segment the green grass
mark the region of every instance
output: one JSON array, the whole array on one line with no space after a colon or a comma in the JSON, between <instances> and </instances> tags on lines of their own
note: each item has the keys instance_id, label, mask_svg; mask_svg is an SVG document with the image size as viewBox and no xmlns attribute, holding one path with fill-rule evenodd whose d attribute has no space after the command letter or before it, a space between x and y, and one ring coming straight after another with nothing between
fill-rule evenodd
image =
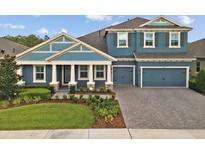
<instances>
[{"instance_id":1,"label":"green grass","mask_svg":"<svg viewBox=\"0 0 205 154\"><path fill-rule=\"evenodd\" d=\"M34 97L35 96L39 96L44 99L46 99L50 98L51 94L51 91L49 89L45 88L22 88L20 94L20 96L29 96Z\"/></svg>"},{"instance_id":2,"label":"green grass","mask_svg":"<svg viewBox=\"0 0 205 154\"><path fill-rule=\"evenodd\" d=\"M94 122L94 117L93 112L87 107L82 105L74 104L62 103L56 104L58 103L52 103L50 104L38 104L19 107L9 109L5 109L0 111L0 130L8 130L29 129L48 129L69 128L91 128Z\"/></svg>"}]
</instances>

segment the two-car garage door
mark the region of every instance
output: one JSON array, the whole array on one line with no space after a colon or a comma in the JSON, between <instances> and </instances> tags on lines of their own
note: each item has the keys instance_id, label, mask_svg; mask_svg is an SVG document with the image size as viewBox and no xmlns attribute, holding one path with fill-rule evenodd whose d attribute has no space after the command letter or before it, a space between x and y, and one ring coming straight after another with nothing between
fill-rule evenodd
<instances>
[{"instance_id":1,"label":"two-car garage door","mask_svg":"<svg viewBox=\"0 0 205 154\"><path fill-rule=\"evenodd\" d=\"M187 68L143 68L142 71L141 81L142 87L186 87L187 83Z\"/></svg>"}]
</instances>

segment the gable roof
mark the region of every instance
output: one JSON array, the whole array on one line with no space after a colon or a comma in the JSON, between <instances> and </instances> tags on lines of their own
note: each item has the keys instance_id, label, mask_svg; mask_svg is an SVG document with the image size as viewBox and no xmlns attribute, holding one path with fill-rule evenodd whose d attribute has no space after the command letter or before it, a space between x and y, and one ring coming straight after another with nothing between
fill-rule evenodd
<instances>
[{"instance_id":1,"label":"gable roof","mask_svg":"<svg viewBox=\"0 0 205 154\"><path fill-rule=\"evenodd\" d=\"M189 43L188 49L190 53L193 57L200 58L205 58L205 38L198 40L191 43Z\"/></svg>"},{"instance_id":2,"label":"gable roof","mask_svg":"<svg viewBox=\"0 0 205 154\"><path fill-rule=\"evenodd\" d=\"M3 58L4 55L8 54L12 56L14 56L28 49L29 47L23 45L7 39L5 38L0 38L0 51L2 50L4 50L4 54L3 54L0 52L0 58Z\"/></svg>"}]
</instances>

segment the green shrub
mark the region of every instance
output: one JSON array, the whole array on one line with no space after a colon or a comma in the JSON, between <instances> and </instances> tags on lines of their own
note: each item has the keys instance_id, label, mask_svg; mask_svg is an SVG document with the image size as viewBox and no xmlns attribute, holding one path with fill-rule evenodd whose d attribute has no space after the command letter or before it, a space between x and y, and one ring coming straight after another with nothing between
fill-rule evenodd
<instances>
[{"instance_id":1,"label":"green shrub","mask_svg":"<svg viewBox=\"0 0 205 154\"><path fill-rule=\"evenodd\" d=\"M28 96L23 96L23 98L22 98L24 103L32 103L33 100L32 97Z\"/></svg>"},{"instance_id":2,"label":"green shrub","mask_svg":"<svg viewBox=\"0 0 205 154\"><path fill-rule=\"evenodd\" d=\"M72 95L69 95L70 100L73 100L74 96L75 97L72 93Z\"/></svg>"},{"instance_id":3,"label":"green shrub","mask_svg":"<svg viewBox=\"0 0 205 154\"><path fill-rule=\"evenodd\" d=\"M72 102L73 103L77 104L78 102L78 97L75 97L75 95L70 95L70 99Z\"/></svg>"},{"instance_id":4,"label":"green shrub","mask_svg":"<svg viewBox=\"0 0 205 154\"><path fill-rule=\"evenodd\" d=\"M74 86L70 86L70 90L69 93L71 94L75 94L76 92L76 87Z\"/></svg>"},{"instance_id":5,"label":"green shrub","mask_svg":"<svg viewBox=\"0 0 205 154\"><path fill-rule=\"evenodd\" d=\"M113 94L111 99L114 101L115 99L115 94L114 96Z\"/></svg>"},{"instance_id":6,"label":"green shrub","mask_svg":"<svg viewBox=\"0 0 205 154\"><path fill-rule=\"evenodd\" d=\"M59 99L59 96L57 95L55 95L55 99Z\"/></svg>"},{"instance_id":7,"label":"green shrub","mask_svg":"<svg viewBox=\"0 0 205 154\"><path fill-rule=\"evenodd\" d=\"M100 90L101 94L102 93L106 92L106 88L105 87L101 87Z\"/></svg>"},{"instance_id":8,"label":"green shrub","mask_svg":"<svg viewBox=\"0 0 205 154\"><path fill-rule=\"evenodd\" d=\"M34 103L38 103L42 100L40 96L34 96L33 101Z\"/></svg>"},{"instance_id":9,"label":"green shrub","mask_svg":"<svg viewBox=\"0 0 205 154\"><path fill-rule=\"evenodd\" d=\"M84 92L84 88L82 87L79 88L79 89L82 94Z\"/></svg>"},{"instance_id":10,"label":"green shrub","mask_svg":"<svg viewBox=\"0 0 205 154\"><path fill-rule=\"evenodd\" d=\"M16 99L12 100L12 104L14 105L18 105L21 104L22 100L21 98L14 98Z\"/></svg>"},{"instance_id":11,"label":"green shrub","mask_svg":"<svg viewBox=\"0 0 205 154\"><path fill-rule=\"evenodd\" d=\"M196 90L196 80L195 79L191 79L189 82L189 88L195 90Z\"/></svg>"},{"instance_id":12,"label":"green shrub","mask_svg":"<svg viewBox=\"0 0 205 154\"><path fill-rule=\"evenodd\" d=\"M9 101L7 100L0 100L0 106L3 108L7 108L9 104Z\"/></svg>"},{"instance_id":13,"label":"green shrub","mask_svg":"<svg viewBox=\"0 0 205 154\"><path fill-rule=\"evenodd\" d=\"M39 96L43 99L50 99L51 95L51 90L50 90L46 88L23 88L20 93L20 95L19 93L20 97L28 96L30 97Z\"/></svg>"},{"instance_id":14,"label":"green shrub","mask_svg":"<svg viewBox=\"0 0 205 154\"><path fill-rule=\"evenodd\" d=\"M205 71L202 70L197 74L196 79L196 89L197 91L202 93L205 94Z\"/></svg>"},{"instance_id":15,"label":"green shrub","mask_svg":"<svg viewBox=\"0 0 205 154\"><path fill-rule=\"evenodd\" d=\"M82 96L84 95L80 95L79 97L79 101L78 99L79 103L86 103L86 99Z\"/></svg>"},{"instance_id":16,"label":"green shrub","mask_svg":"<svg viewBox=\"0 0 205 154\"><path fill-rule=\"evenodd\" d=\"M63 95L63 99L67 99L67 95Z\"/></svg>"}]
</instances>

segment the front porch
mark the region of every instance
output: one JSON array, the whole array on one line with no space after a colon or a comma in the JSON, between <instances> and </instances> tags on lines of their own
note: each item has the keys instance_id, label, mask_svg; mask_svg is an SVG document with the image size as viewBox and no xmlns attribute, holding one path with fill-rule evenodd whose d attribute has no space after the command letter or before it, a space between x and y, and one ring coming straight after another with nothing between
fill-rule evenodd
<instances>
[{"instance_id":1,"label":"front porch","mask_svg":"<svg viewBox=\"0 0 205 154\"><path fill-rule=\"evenodd\" d=\"M82 62L78 64L61 64L55 63L57 64L52 64L52 80L49 84L55 88L55 91L68 91L71 87L75 87L75 89L86 88L87 88L92 91L93 90L97 88L106 87L106 89L112 89L113 87L113 83L111 79L112 74L111 69L111 63L106 62L98 62L98 63L94 65L95 64L82 63Z\"/></svg>"}]
</instances>

